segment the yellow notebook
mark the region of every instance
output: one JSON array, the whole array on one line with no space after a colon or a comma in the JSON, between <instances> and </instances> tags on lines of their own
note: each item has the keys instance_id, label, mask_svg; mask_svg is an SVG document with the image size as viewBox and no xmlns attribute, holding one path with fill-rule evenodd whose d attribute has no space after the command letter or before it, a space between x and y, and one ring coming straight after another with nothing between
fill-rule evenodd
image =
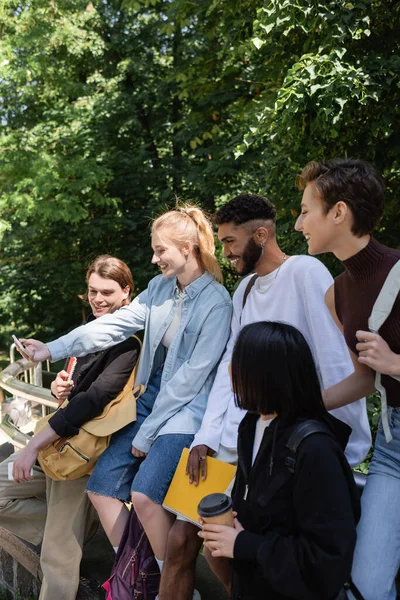
<instances>
[{"instance_id":1,"label":"yellow notebook","mask_svg":"<svg viewBox=\"0 0 400 600\"><path fill-rule=\"evenodd\" d=\"M194 524L199 525L198 520L197 507L201 499L205 496L212 493L224 493L230 485L235 475L236 467L214 458L207 456L207 476L205 481L200 479L197 486L189 483L189 478L185 471L189 453L189 451L186 447L183 451L175 473L168 490L163 503L163 507L179 516L183 516Z\"/></svg>"}]
</instances>

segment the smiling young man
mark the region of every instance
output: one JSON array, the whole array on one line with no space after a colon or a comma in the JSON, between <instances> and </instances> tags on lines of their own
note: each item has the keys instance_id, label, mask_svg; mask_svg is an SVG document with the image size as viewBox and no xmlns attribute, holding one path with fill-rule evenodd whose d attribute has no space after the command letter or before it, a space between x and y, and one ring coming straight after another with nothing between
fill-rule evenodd
<instances>
[{"instance_id":1,"label":"smiling young man","mask_svg":"<svg viewBox=\"0 0 400 600\"><path fill-rule=\"evenodd\" d=\"M80 565L84 541L96 531L98 519L85 491L88 477L84 476L76 480L56 481L48 478L36 462L39 451L57 439L75 436L84 424L100 415L108 403L122 391L136 363L140 350L138 339L130 338L107 350L94 353L78 359L71 380L65 370L61 371L51 385L52 394L60 403L68 398L68 405L60 407L51 417L47 426L32 438L25 448L12 455L0 464L0 526L35 546L41 544L40 555L42 578L39 600L75 600L78 590L80 578ZM87 291L80 298L88 302L92 311L89 322L107 314L111 314L130 302L134 286L132 275L127 264L115 257L101 255L95 259L89 267L86 275ZM7 471L13 462L13 480L9 479Z\"/></svg>"},{"instance_id":2,"label":"smiling young man","mask_svg":"<svg viewBox=\"0 0 400 600\"><path fill-rule=\"evenodd\" d=\"M233 297L233 313L230 338L208 400L207 409L200 428L191 447L188 465L189 476L196 484L200 471L204 474L206 466L205 456L217 453L217 457L230 462L235 461L238 427L245 413L235 405L228 369L234 345L241 327L257 321L281 321L291 324L301 331L310 346L316 365L322 388L331 386L348 376L354 369L343 337L332 318L325 304L324 297L333 280L325 266L317 259L307 256L286 256L278 246L276 238L276 210L266 197L254 194L240 194L222 207L214 218L218 228L218 236L224 247L224 255L240 275L244 276ZM199 548L196 527L189 523L177 521L170 533L166 560L160 590L160 600L188 600L192 598L195 559ZM350 405L334 411L335 416L349 424L353 431L346 449L346 455L351 465L356 465L364 458L371 444L371 439L364 398ZM250 287L253 272L258 276Z\"/></svg>"}]
</instances>

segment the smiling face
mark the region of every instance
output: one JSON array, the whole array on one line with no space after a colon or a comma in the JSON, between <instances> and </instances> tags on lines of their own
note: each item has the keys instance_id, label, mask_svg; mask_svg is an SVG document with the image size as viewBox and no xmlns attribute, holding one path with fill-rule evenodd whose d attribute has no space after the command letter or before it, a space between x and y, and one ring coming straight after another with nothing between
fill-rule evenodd
<instances>
[{"instance_id":1,"label":"smiling face","mask_svg":"<svg viewBox=\"0 0 400 600\"><path fill-rule=\"evenodd\" d=\"M310 255L315 255L320 253L333 251L337 229L334 224L334 219L335 205L326 213L325 208L315 184L311 182L306 187L303 194L301 205L301 212L295 224L295 231L301 231L306 239L308 246L308 251Z\"/></svg>"},{"instance_id":2,"label":"smiling face","mask_svg":"<svg viewBox=\"0 0 400 600\"><path fill-rule=\"evenodd\" d=\"M248 233L243 226L237 226L233 223L223 223L218 228L218 237L224 248L224 256L231 264L241 276L247 275L254 270L262 254L262 247L255 241L253 236Z\"/></svg>"},{"instance_id":3,"label":"smiling face","mask_svg":"<svg viewBox=\"0 0 400 600\"><path fill-rule=\"evenodd\" d=\"M112 313L120 308L125 302L129 294L129 286L126 286L126 288L122 289L118 282L112 279L104 278L93 272L88 279L88 301L91 307L94 316L97 318L106 314Z\"/></svg>"},{"instance_id":4,"label":"smiling face","mask_svg":"<svg viewBox=\"0 0 400 600\"><path fill-rule=\"evenodd\" d=\"M174 276L178 277L183 275L188 262L187 260L189 253L189 242L186 242L181 250L173 241L171 235L168 230L165 228L153 232L152 237L152 246L154 254L153 253L152 263L158 266L161 270L162 275L165 277L170 277Z\"/></svg>"}]
</instances>

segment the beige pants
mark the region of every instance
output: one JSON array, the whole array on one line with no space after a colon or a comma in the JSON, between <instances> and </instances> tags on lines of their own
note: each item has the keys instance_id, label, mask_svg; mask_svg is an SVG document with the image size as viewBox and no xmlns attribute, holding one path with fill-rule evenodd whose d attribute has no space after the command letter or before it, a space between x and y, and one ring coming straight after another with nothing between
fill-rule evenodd
<instances>
[{"instance_id":1,"label":"beige pants","mask_svg":"<svg viewBox=\"0 0 400 600\"><path fill-rule=\"evenodd\" d=\"M79 584L80 565L84 541L94 534L98 524L97 515L85 492L87 477L72 481L54 481L47 477L39 467L35 466L33 472L33 480L19 484L8 480L8 463L17 459L18 451L0 464L0 526L36 546L42 541L40 561L43 574L43 579L39 600L75 600Z\"/></svg>"}]
</instances>

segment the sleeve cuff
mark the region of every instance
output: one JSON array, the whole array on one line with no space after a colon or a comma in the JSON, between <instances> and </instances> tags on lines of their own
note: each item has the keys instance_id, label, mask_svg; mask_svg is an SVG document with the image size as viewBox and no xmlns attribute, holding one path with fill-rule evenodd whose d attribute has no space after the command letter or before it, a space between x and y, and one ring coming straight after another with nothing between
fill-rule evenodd
<instances>
[{"instance_id":1,"label":"sleeve cuff","mask_svg":"<svg viewBox=\"0 0 400 600\"><path fill-rule=\"evenodd\" d=\"M254 562L257 560L258 552L261 546L265 541L265 537L260 535L249 532L250 531L242 530L236 538L234 546L234 559L241 560L250 561Z\"/></svg>"},{"instance_id":2,"label":"sleeve cuff","mask_svg":"<svg viewBox=\"0 0 400 600\"><path fill-rule=\"evenodd\" d=\"M152 443L152 442L140 434L140 430L132 441L132 446L143 452L148 453L150 450Z\"/></svg>"},{"instance_id":3,"label":"sleeve cuff","mask_svg":"<svg viewBox=\"0 0 400 600\"><path fill-rule=\"evenodd\" d=\"M215 451L213 452L218 452L220 444L221 431L216 431L208 429L208 431L204 430L199 430L195 436L193 441L190 447L190 451L194 447L200 445L205 445Z\"/></svg>"},{"instance_id":4,"label":"sleeve cuff","mask_svg":"<svg viewBox=\"0 0 400 600\"><path fill-rule=\"evenodd\" d=\"M66 348L64 344L60 340L56 340L47 344L46 345L50 354L50 358L51 362L57 362L57 361L67 357L68 353Z\"/></svg>"},{"instance_id":5,"label":"sleeve cuff","mask_svg":"<svg viewBox=\"0 0 400 600\"><path fill-rule=\"evenodd\" d=\"M49 424L56 434L63 438L75 436L79 433L79 428L67 422L64 417L62 410L58 410L49 420Z\"/></svg>"}]
</instances>

